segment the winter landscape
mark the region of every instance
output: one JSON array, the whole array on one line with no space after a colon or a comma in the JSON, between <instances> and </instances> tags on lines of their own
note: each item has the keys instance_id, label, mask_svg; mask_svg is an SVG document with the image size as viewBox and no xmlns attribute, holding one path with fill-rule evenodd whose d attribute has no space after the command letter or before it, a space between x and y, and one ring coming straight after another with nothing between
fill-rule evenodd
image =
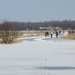
<instances>
[{"instance_id":1,"label":"winter landscape","mask_svg":"<svg viewBox=\"0 0 75 75\"><path fill-rule=\"evenodd\" d=\"M75 75L75 0L0 0L0 75Z\"/></svg>"},{"instance_id":2,"label":"winter landscape","mask_svg":"<svg viewBox=\"0 0 75 75\"><path fill-rule=\"evenodd\" d=\"M20 38L24 41L22 43L10 44L0 44L0 75L75 75L75 40L65 40L60 38L56 38L54 34L53 37L53 38L42 36L30 38ZM65 33L63 34L61 35L63 35L67 34Z\"/></svg>"}]
</instances>

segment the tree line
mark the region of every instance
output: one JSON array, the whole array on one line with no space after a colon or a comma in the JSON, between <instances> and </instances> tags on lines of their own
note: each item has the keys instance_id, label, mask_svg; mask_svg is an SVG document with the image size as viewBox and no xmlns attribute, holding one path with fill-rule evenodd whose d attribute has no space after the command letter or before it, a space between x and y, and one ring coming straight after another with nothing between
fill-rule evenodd
<instances>
[{"instance_id":1,"label":"tree line","mask_svg":"<svg viewBox=\"0 0 75 75\"><path fill-rule=\"evenodd\" d=\"M58 21L52 20L54 21L50 21L38 22L11 22L12 24L19 27L21 31L22 30L28 30L26 29L31 30L39 30L40 27L50 27L48 26L57 27L61 27L63 30L71 28L71 29L75 29L75 21L68 20Z\"/></svg>"},{"instance_id":2,"label":"tree line","mask_svg":"<svg viewBox=\"0 0 75 75\"><path fill-rule=\"evenodd\" d=\"M33 22L35 23L31 22L26 22L28 23L22 22L12 22L16 25L19 25L20 29L23 30L29 29L30 30L34 30L32 29L37 30L39 30L40 27L50 27L48 26L56 27L60 27L64 30L65 29L70 29L68 28L75 29L75 21L69 21L65 20L63 21L52 21L46 22L48 21L42 22Z\"/></svg>"}]
</instances>

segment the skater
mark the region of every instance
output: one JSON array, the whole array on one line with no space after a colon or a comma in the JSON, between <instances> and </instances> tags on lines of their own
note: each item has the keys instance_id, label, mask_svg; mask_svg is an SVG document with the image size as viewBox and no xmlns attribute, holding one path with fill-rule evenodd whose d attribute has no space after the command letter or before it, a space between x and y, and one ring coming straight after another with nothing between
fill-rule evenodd
<instances>
[{"instance_id":1,"label":"skater","mask_svg":"<svg viewBox=\"0 0 75 75\"><path fill-rule=\"evenodd\" d=\"M58 38L58 32L56 30L56 38Z\"/></svg>"},{"instance_id":2,"label":"skater","mask_svg":"<svg viewBox=\"0 0 75 75\"><path fill-rule=\"evenodd\" d=\"M47 32L45 32L45 37L49 36L49 33Z\"/></svg>"},{"instance_id":3,"label":"skater","mask_svg":"<svg viewBox=\"0 0 75 75\"><path fill-rule=\"evenodd\" d=\"M51 39L53 37L53 33L51 33Z\"/></svg>"},{"instance_id":4,"label":"skater","mask_svg":"<svg viewBox=\"0 0 75 75\"><path fill-rule=\"evenodd\" d=\"M59 32L60 35L61 31L61 29Z\"/></svg>"}]
</instances>

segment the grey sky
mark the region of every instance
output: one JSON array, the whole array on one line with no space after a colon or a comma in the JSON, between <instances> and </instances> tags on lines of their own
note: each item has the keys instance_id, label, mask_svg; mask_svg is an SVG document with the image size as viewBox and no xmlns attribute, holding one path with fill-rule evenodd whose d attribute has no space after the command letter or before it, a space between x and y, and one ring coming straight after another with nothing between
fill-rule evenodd
<instances>
[{"instance_id":1,"label":"grey sky","mask_svg":"<svg viewBox=\"0 0 75 75\"><path fill-rule=\"evenodd\" d=\"M70 20L75 20L75 0L0 0L0 22L4 20L13 21L26 22L30 21L33 22L48 21L55 20L59 20L61 21L66 19L67 20L72 19Z\"/></svg>"}]
</instances>

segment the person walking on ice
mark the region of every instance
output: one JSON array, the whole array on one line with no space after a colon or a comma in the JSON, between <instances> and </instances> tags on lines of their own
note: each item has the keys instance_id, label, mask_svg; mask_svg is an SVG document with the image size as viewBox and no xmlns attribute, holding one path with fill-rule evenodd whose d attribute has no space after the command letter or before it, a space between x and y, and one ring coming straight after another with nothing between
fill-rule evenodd
<instances>
[{"instance_id":1,"label":"person walking on ice","mask_svg":"<svg viewBox=\"0 0 75 75\"><path fill-rule=\"evenodd\" d=\"M56 30L56 38L58 38L58 32Z\"/></svg>"},{"instance_id":2,"label":"person walking on ice","mask_svg":"<svg viewBox=\"0 0 75 75\"><path fill-rule=\"evenodd\" d=\"M51 31L51 39L53 37L53 33Z\"/></svg>"}]
</instances>

